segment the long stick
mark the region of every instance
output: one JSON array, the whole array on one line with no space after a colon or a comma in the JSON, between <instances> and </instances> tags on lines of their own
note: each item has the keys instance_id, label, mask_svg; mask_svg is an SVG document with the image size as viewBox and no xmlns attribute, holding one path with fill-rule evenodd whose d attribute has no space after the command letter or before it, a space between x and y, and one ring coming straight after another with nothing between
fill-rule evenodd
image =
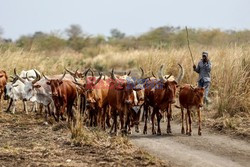
<instances>
[{"instance_id":1,"label":"long stick","mask_svg":"<svg viewBox=\"0 0 250 167\"><path fill-rule=\"evenodd\" d=\"M186 29L187 39L189 51L192 59L193 65L195 65L194 62L194 61L191 49L190 50L189 38L187 26L185 27Z\"/></svg>"}]
</instances>

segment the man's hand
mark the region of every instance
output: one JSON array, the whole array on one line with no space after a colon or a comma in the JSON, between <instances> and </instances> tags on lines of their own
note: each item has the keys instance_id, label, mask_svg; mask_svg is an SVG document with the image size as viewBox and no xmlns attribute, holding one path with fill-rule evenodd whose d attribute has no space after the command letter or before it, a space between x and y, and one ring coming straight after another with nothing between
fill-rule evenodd
<instances>
[{"instance_id":1,"label":"man's hand","mask_svg":"<svg viewBox=\"0 0 250 167\"><path fill-rule=\"evenodd\" d=\"M195 70L196 69L196 65L193 65L193 69Z\"/></svg>"}]
</instances>

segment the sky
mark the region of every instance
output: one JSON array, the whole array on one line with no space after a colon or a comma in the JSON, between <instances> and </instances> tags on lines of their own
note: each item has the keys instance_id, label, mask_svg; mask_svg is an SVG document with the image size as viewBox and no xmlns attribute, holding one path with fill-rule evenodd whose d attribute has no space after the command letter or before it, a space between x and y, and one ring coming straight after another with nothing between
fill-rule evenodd
<instances>
[{"instance_id":1,"label":"sky","mask_svg":"<svg viewBox=\"0 0 250 167\"><path fill-rule=\"evenodd\" d=\"M224 30L229 29L237 30L250 29L250 0L0 0L0 26L3 30L3 37L6 38L16 39L22 35L32 34L37 31L49 32L62 32L72 24L79 24L85 33L95 35L101 34L106 36L110 35L110 30L115 27L128 35L139 35L152 29L162 26L186 26L194 28L220 28Z\"/></svg>"}]
</instances>

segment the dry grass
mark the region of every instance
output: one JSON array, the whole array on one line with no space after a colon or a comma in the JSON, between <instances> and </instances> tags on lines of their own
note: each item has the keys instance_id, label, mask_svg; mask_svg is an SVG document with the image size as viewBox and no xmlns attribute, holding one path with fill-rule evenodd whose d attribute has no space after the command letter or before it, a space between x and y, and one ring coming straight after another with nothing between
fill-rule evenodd
<instances>
[{"instance_id":1,"label":"dry grass","mask_svg":"<svg viewBox=\"0 0 250 167\"><path fill-rule=\"evenodd\" d=\"M165 73L172 73L176 76L178 72L177 62L178 63L182 64L186 72L183 83L188 83L195 84L198 76L192 69L192 62L187 48L180 48L158 49L138 50L120 51L116 48L108 46L102 46L99 50L99 54L94 57L89 57L83 54L78 53L68 49L55 52L38 52L34 51L26 52L21 49L8 50L1 53L1 68L6 70L10 75L15 67L20 71L23 69L30 69L35 68L47 74L53 74L62 73L65 67L73 69L83 69L90 66L99 70L107 71L114 67L116 70L137 69L142 66L148 76L153 71L157 72L161 64L165 64ZM194 57L196 64L200 59L202 50L209 50L209 57L212 63L212 82L211 93L215 106L218 111L217 116L221 116L225 113L228 113L232 116L239 112L244 112L249 114L250 102L250 46L238 46L205 48L201 46L192 46Z\"/></svg>"}]
</instances>

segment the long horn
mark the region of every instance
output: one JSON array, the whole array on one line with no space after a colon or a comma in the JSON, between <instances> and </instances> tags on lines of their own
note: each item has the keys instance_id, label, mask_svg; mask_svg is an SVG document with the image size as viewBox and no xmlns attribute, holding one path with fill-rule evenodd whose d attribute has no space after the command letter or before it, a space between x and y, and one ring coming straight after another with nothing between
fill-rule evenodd
<instances>
[{"instance_id":1,"label":"long horn","mask_svg":"<svg viewBox=\"0 0 250 167\"><path fill-rule=\"evenodd\" d=\"M172 75L172 72L167 78L166 76L164 77L167 81Z\"/></svg>"},{"instance_id":2,"label":"long horn","mask_svg":"<svg viewBox=\"0 0 250 167\"><path fill-rule=\"evenodd\" d=\"M84 72L84 77L87 84L87 75L90 69L90 68Z\"/></svg>"},{"instance_id":3,"label":"long horn","mask_svg":"<svg viewBox=\"0 0 250 167\"><path fill-rule=\"evenodd\" d=\"M114 80L116 80L116 78L114 74L114 69L112 69L111 74L111 78Z\"/></svg>"},{"instance_id":4,"label":"long horn","mask_svg":"<svg viewBox=\"0 0 250 167\"><path fill-rule=\"evenodd\" d=\"M155 79L156 77L153 71L152 70L152 75Z\"/></svg>"},{"instance_id":5,"label":"long horn","mask_svg":"<svg viewBox=\"0 0 250 167\"><path fill-rule=\"evenodd\" d=\"M190 86L190 87L193 91L195 88L191 85Z\"/></svg>"},{"instance_id":6,"label":"long horn","mask_svg":"<svg viewBox=\"0 0 250 167\"><path fill-rule=\"evenodd\" d=\"M38 81L39 81L41 77L37 72L37 71L33 69L36 75L36 79L32 81L32 84L34 84Z\"/></svg>"},{"instance_id":7,"label":"long horn","mask_svg":"<svg viewBox=\"0 0 250 167\"><path fill-rule=\"evenodd\" d=\"M73 73L75 72L69 70L65 67L64 69L71 75L75 75L77 73Z\"/></svg>"},{"instance_id":8,"label":"long horn","mask_svg":"<svg viewBox=\"0 0 250 167\"><path fill-rule=\"evenodd\" d=\"M66 73L65 71L63 75L59 80L60 81L62 81L66 74Z\"/></svg>"},{"instance_id":9,"label":"long horn","mask_svg":"<svg viewBox=\"0 0 250 167\"><path fill-rule=\"evenodd\" d=\"M90 67L90 71L92 75L92 78L94 78L94 73L92 69Z\"/></svg>"},{"instance_id":10,"label":"long horn","mask_svg":"<svg viewBox=\"0 0 250 167\"><path fill-rule=\"evenodd\" d=\"M141 80L144 76L144 69L143 71L142 67L140 67L141 73L140 79L141 77Z\"/></svg>"},{"instance_id":11,"label":"long horn","mask_svg":"<svg viewBox=\"0 0 250 167\"><path fill-rule=\"evenodd\" d=\"M43 74L45 73L42 73L43 77L47 80L49 81L50 79L45 75Z\"/></svg>"},{"instance_id":12,"label":"long horn","mask_svg":"<svg viewBox=\"0 0 250 167\"><path fill-rule=\"evenodd\" d=\"M29 81L31 81L28 76L27 74L29 73L26 73L26 79Z\"/></svg>"},{"instance_id":13,"label":"long horn","mask_svg":"<svg viewBox=\"0 0 250 167\"><path fill-rule=\"evenodd\" d=\"M162 73L163 67L163 65L161 65L161 66L158 73L159 79L165 82L166 82L165 78L164 78Z\"/></svg>"},{"instance_id":14,"label":"long horn","mask_svg":"<svg viewBox=\"0 0 250 167\"><path fill-rule=\"evenodd\" d=\"M102 77L102 73L99 73L99 77L94 84L95 85L100 81Z\"/></svg>"},{"instance_id":15,"label":"long horn","mask_svg":"<svg viewBox=\"0 0 250 167\"><path fill-rule=\"evenodd\" d=\"M128 77L131 73L131 72L130 70L127 75Z\"/></svg>"},{"instance_id":16,"label":"long horn","mask_svg":"<svg viewBox=\"0 0 250 167\"><path fill-rule=\"evenodd\" d=\"M87 70L83 72L83 74L85 77L90 69L89 67Z\"/></svg>"},{"instance_id":17,"label":"long horn","mask_svg":"<svg viewBox=\"0 0 250 167\"><path fill-rule=\"evenodd\" d=\"M178 64L180 68L180 71L177 78L176 77L176 82L179 83L180 83L184 76L185 70L184 72L184 68L180 65L182 64Z\"/></svg>"},{"instance_id":18,"label":"long horn","mask_svg":"<svg viewBox=\"0 0 250 167\"><path fill-rule=\"evenodd\" d=\"M17 76L16 69L15 67L14 70L14 75L23 83L25 83L25 80L18 75Z\"/></svg>"}]
</instances>

